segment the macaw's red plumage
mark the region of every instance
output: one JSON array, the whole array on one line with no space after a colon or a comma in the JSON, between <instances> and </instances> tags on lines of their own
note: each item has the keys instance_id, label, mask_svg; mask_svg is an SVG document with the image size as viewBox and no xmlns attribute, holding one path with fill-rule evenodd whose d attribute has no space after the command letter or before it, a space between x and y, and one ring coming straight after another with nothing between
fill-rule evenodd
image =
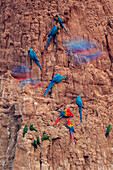
<instances>
[{"instance_id":1,"label":"macaw's red plumage","mask_svg":"<svg viewBox=\"0 0 113 170\"><path fill-rule=\"evenodd\" d=\"M68 118L72 116L73 117L74 116L70 110L71 109L66 109L63 111L57 111L61 113L57 120L56 121L54 125L55 127L56 125L61 118L63 117L64 118Z\"/></svg>"},{"instance_id":2,"label":"macaw's red plumage","mask_svg":"<svg viewBox=\"0 0 113 170\"><path fill-rule=\"evenodd\" d=\"M67 124L66 124L70 131L71 135L72 145L73 143L73 133L75 133L74 128L74 127L71 121L67 118Z\"/></svg>"}]
</instances>

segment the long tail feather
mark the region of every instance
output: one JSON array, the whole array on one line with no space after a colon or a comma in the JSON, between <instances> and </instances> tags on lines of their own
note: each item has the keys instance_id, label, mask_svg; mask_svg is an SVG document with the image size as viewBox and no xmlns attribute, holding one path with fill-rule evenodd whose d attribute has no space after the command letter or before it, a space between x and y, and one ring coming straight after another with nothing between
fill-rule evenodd
<instances>
[{"instance_id":1,"label":"long tail feather","mask_svg":"<svg viewBox=\"0 0 113 170\"><path fill-rule=\"evenodd\" d=\"M56 82L51 82L48 87L44 95L44 98L48 92L52 87L55 83Z\"/></svg>"},{"instance_id":2,"label":"long tail feather","mask_svg":"<svg viewBox=\"0 0 113 170\"><path fill-rule=\"evenodd\" d=\"M109 135L109 131L107 129L106 135L105 133L106 139Z\"/></svg>"},{"instance_id":3,"label":"long tail feather","mask_svg":"<svg viewBox=\"0 0 113 170\"><path fill-rule=\"evenodd\" d=\"M62 117L58 117L58 118L55 123L54 126L56 126L56 125L61 118Z\"/></svg>"},{"instance_id":4,"label":"long tail feather","mask_svg":"<svg viewBox=\"0 0 113 170\"><path fill-rule=\"evenodd\" d=\"M35 62L42 72L42 70L41 66L38 60L35 61Z\"/></svg>"},{"instance_id":5,"label":"long tail feather","mask_svg":"<svg viewBox=\"0 0 113 170\"><path fill-rule=\"evenodd\" d=\"M82 117L82 109L83 108L79 107L80 119L83 124Z\"/></svg>"},{"instance_id":6,"label":"long tail feather","mask_svg":"<svg viewBox=\"0 0 113 170\"><path fill-rule=\"evenodd\" d=\"M66 29L63 24L62 22L61 24L62 26L68 35L68 33Z\"/></svg>"},{"instance_id":7,"label":"long tail feather","mask_svg":"<svg viewBox=\"0 0 113 170\"><path fill-rule=\"evenodd\" d=\"M110 134L106 132L105 137L106 135L106 139L109 135Z\"/></svg>"},{"instance_id":8,"label":"long tail feather","mask_svg":"<svg viewBox=\"0 0 113 170\"><path fill-rule=\"evenodd\" d=\"M73 140L73 133L71 131L71 135L72 145L74 141Z\"/></svg>"},{"instance_id":9,"label":"long tail feather","mask_svg":"<svg viewBox=\"0 0 113 170\"><path fill-rule=\"evenodd\" d=\"M47 44L46 49L47 49L50 41L52 37L53 36L50 36L47 42Z\"/></svg>"}]
</instances>

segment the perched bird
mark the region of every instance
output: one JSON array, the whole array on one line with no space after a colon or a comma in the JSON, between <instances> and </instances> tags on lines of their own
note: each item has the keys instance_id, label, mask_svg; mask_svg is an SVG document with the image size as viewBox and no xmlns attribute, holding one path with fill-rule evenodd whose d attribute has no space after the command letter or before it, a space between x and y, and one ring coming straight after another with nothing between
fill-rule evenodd
<instances>
[{"instance_id":1,"label":"perched bird","mask_svg":"<svg viewBox=\"0 0 113 170\"><path fill-rule=\"evenodd\" d=\"M33 127L33 124L30 124L30 130L33 131L39 132L34 128L36 127Z\"/></svg>"},{"instance_id":2,"label":"perched bird","mask_svg":"<svg viewBox=\"0 0 113 170\"><path fill-rule=\"evenodd\" d=\"M83 124L82 117L82 108L85 109L83 106L81 97L81 93L76 99L76 103L79 107L80 119Z\"/></svg>"},{"instance_id":3,"label":"perched bird","mask_svg":"<svg viewBox=\"0 0 113 170\"><path fill-rule=\"evenodd\" d=\"M47 42L46 50L48 47L49 43L53 36L55 36L57 34L60 27L61 26L57 26L55 25L51 30L48 36L49 38Z\"/></svg>"},{"instance_id":4,"label":"perched bird","mask_svg":"<svg viewBox=\"0 0 113 170\"><path fill-rule=\"evenodd\" d=\"M60 14L56 14L55 18L54 16L54 20L55 20L60 23L61 26L63 27L67 34L69 33L67 31L63 24L63 21L59 15Z\"/></svg>"},{"instance_id":5,"label":"perched bird","mask_svg":"<svg viewBox=\"0 0 113 170\"><path fill-rule=\"evenodd\" d=\"M109 133L112 129L111 124L109 124L108 128L107 126L107 131L105 135L106 137L106 139L109 135Z\"/></svg>"},{"instance_id":6,"label":"perched bird","mask_svg":"<svg viewBox=\"0 0 113 170\"><path fill-rule=\"evenodd\" d=\"M63 117L64 118L68 118L72 116L73 117L74 116L70 111L70 109L66 109L63 111L57 111L61 113L57 120L56 121L54 125L55 127L56 125L61 118Z\"/></svg>"},{"instance_id":7,"label":"perched bird","mask_svg":"<svg viewBox=\"0 0 113 170\"><path fill-rule=\"evenodd\" d=\"M51 143L51 140L49 138L51 137L47 135L43 135L42 140L42 141L45 140L49 140Z\"/></svg>"},{"instance_id":8,"label":"perched bird","mask_svg":"<svg viewBox=\"0 0 113 170\"><path fill-rule=\"evenodd\" d=\"M66 79L66 76L61 76L61 74L57 74L53 79L54 80L50 80L51 82L48 87L45 93L44 94L44 98L48 92L52 87L55 83L59 83L60 82L64 79Z\"/></svg>"},{"instance_id":9,"label":"perched bird","mask_svg":"<svg viewBox=\"0 0 113 170\"><path fill-rule=\"evenodd\" d=\"M37 146L38 144L41 148L41 145L40 140L38 135L37 138Z\"/></svg>"},{"instance_id":10,"label":"perched bird","mask_svg":"<svg viewBox=\"0 0 113 170\"><path fill-rule=\"evenodd\" d=\"M67 124L66 124L70 131L71 135L72 145L73 143L73 133L75 133L73 124L71 122L67 117Z\"/></svg>"},{"instance_id":11,"label":"perched bird","mask_svg":"<svg viewBox=\"0 0 113 170\"><path fill-rule=\"evenodd\" d=\"M30 56L30 58L34 60L37 65L40 69L41 71L42 69L36 54L32 49L32 47L28 52L28 53Z\"/></svg>"},{"instance_id":12,"label":"perched bird","mask_svg":"<svg viewBox=\"0 0 113 170\"><path fill-rule=\"evenodd\" d=\"M26 124L23 130L23 137L24 137L28 130L28 125Z\"/></svg>"},{"instance_id":13,"label":"perched bird","mask_svg":"<svg viewBox=\"0 0 113 170\"><path fill-rule=\"evenodd\" d=\"M48 92L52 87L55 83L59 83L60 82L64 79L66 79L66 77L64 76L62 76L60 74L56 75L51 81L50 79L51 82L48 87L44 95L44 98Z\"/></svg>"},{"instance_id":14,"label":"perched bird","mask_svg":"<svg viewBox=\"0 0 113 170\"><path fill-rule=\"evenodd\" d=\"M34 153L37 148L37 141L35 139L34 142L32 144L34 147Z\"/></svg>"}]
</instances>

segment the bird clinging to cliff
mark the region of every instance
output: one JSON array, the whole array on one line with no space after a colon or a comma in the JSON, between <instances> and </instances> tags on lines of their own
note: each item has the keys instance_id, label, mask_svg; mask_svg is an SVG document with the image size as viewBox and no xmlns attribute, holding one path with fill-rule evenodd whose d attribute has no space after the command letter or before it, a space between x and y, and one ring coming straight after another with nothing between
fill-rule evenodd
<instances>
[{"instance_id":1,"label":"bird clinging to cliff","mask_svg":"<svg viewBox=\"0 0 113 170\"><path fill-rule=\"evenodd\" d=\"M52 87L55 83L59 83L60 82L64 79L66 79L66 77L64 76L62 76L59 74L55 76L51 81L51 82L48 87L44 95L44 98L48 92Z\"/></svg>"},{"instance_id":2,"label":"bird clinging to cliff","mask_svg":"<svg viewBox=\"0 0 113 170\"><path fill-rule=\"evenodd\" d=\"M39 132L34 128L36 127L33 127L33 124L30 124L30 130L33 131Z\"/></svg>"},{"instance_id":3,"label":"bird clinging to cliff","mask_svg":"<svg viewBox=\"0 0 113 170\"><path fill-rule=\"evenodd\" d=\"M48 47L49 43L53 36L55 36L57 34L60 27L61 26L57 26L55 25L51 30L48 36L49 38L47 42L46 50Z\"/></svg>"},{"instance_id":4,"label":"bird clinging to cliff","mask_svg":"<svg viewBox=\"0 0 113 170\"><path fill-rule=\"evenodd\" d=\"M70 109L66 109L63 111L57 111L61 113L57 120L56 121L54 125L55 127L56 125L61 118L63 117L64 118L68 118L72 116L73 117L74 116L70 111Z\"/></svg>"},{"instance_id":5,"label":"bird clinging to cliff","mask_svg":"<svg viewBox=\"0 0 113 170\"><path fill-rule=\"evenodd\" d=\"M38 135L37 138L37 146L38 144L41 148L41 145L40 140Z\"/></svg>"},{"instance_id":6,"label":"bird clinging to cliff","mask_svg":"<svg viewBox=\"0 0 113 170\"><path fill-rule=\"evenodd\" d=\"M109 135L109 133L112 129L111 124L109 124L108 128L107 126L107 131L105 135L106 137L106 139Z\"/></svg>"},{"instance_id":7,"label":"bird clinging to cliff","mask_svg":"<svg viewBox=\"0 0 113 170\"><path fill-rule=\"evenodd\" d=\"M48 138L52 137L44 134L42 138L42 142L44 140L49 140L50 142L52 141Z\"/></svg>"},{"instance_id":8,"label":"bird clinging to cliff","mask_svg":"<svg viewBox=\"0 0 113 170\"><path fill-rule=\"evenodd\" d=\"M73 133L75 133L74 128L74 127L71 121L67 118L67 124L66 124L70 131L71 135L72 145L73 143Z\"/></svg>"},{"instance_id":9,"label":"bird clinging to cliff","mask_svg":"<svg viewBox=\"0 0 113 170\"><path fill-rule=\"evenodd\" d=\"M82 115L82 108L85 109L83 106L81 97L81 93L76 99L76 104L77 104L79 108L80 118L80 119L83 124Z\"/></svg>"},{"instance_id":10,"label":"bird clinging to cliff","mask_svg":"<svg viewBox=\"0 0 113 170\"><path fill-rule=\"evenodd\" d=\"M60 23L61 26L63 27L67 34L69 33L67 31L63 24L63 21L59 15L60 14L56 14L55 18L54 16L54 20L55 20Z\"/></svg>"},{"instance_id":11,"label":"bird clinging to cliff","mask_svg":"<svg viewBox=\"0 0 113 170\"><path fill-rule=\"evenodd\" d=\"M26 124L23 130L23 137L24 137L28 130L28 125Z\"/></svg>"},{"instance_id":12,"label":"bird clinging to cliff","mask_svg":"<svg viewBox=\"0 0 113 170\"><path fill-rule=\"evenodd\" d=\"M28 55L29 54L31 59L34 60L37 65L40 69L42 72L42 69L37 56L36 54L32 49L32 48L28 51Z\"/></svg>"},{"instance_id":13,"label":"bird clinging to cliff","mask_svg":"<svg viewBox=\"0 0 113 170\"><path fill-rule=\"evenodd\" d=\"M37 141L35 139L34 142L32 144L34 147L34 153L36 151L37 147Z\"/></svg>"}]
</instances>

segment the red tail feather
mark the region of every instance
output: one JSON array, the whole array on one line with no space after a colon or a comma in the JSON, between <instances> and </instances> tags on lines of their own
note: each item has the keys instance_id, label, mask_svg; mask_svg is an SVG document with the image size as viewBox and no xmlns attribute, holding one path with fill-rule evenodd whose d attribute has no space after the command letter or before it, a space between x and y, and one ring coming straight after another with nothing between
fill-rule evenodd
<instances>
[{"instance_id":1,"label":"red tail feather","mask_svg":"<svg viewBox=\"0 0 113 170\"><path fill-rule=\"evenodd\" d=\"M56 126L56 125L61 118L62 117L58 117L58 118L55 123L54 126Z\"/></svg>"},{"instance_id":2,"label":"red tail feather","mask_svg":"<svg viewBox=\"0 0 113 170\"><path fill-rule=\"evenodd\" d=\"M73 134L71 134L71 135L72 145L74 141L73 140Z\"/></svg>"}]
</instances>

